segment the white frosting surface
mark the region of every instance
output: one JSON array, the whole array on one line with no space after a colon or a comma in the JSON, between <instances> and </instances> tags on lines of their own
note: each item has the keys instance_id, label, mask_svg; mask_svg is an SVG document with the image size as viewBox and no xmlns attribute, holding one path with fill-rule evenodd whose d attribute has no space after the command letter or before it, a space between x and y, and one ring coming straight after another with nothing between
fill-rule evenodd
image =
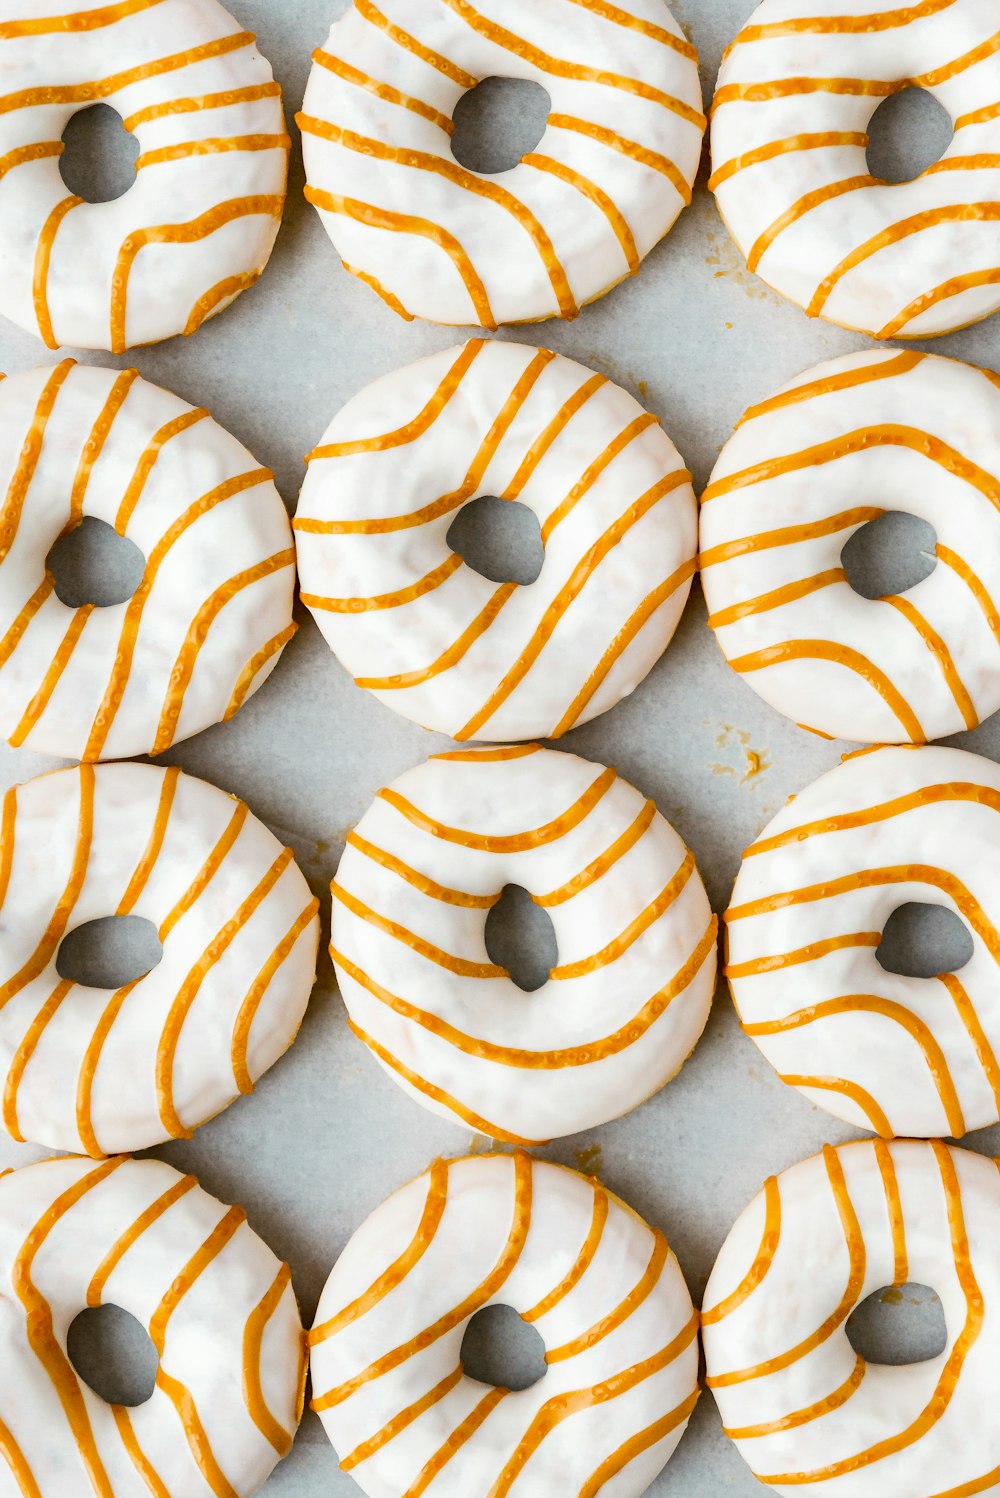
<instances>
[{"instance_id":1,"label":"white frosting surface","mask_svg":"<svg viewBox=\"0 0 1000 1498\"><path fill-rule=\"evenodd\" d=\"M935 739L971 728L1000 708L1000 381L990 371L914 351L884 350L850 354L811 369L747 412L722 453L702 501L700 568L712 626L728 660L765 700L796 722L832 737L873 742ZM936 569L901 595L872 600L854 592L841 565L843 547L860 527L891 510L909 513L929 523L937 533Z\"/></svg>"},{"instance_id":2,"label":"white frosting surface","mask_svg":"<svg viewBox=\"0 0 1000 1498\"><path fill-rule=\"evenodd\" d=\"M581 1498L634 1498L643 1493L673 1452L698 1397L697 1318L678 1263L662 1237L592 1178L520 1154L471 1157L437 1164L384 1202L352 1237L327 1282L310 1336L313 1401L342 1462L369 1498L461 1498L488 1493L497 1498L573 1492ZM463 1374L459 1353L468 1322L479 1309L496 1304L510 1305L535 1326L545 1344L549 1369L537 1384L517 1392L491 1388Z\"/></svg>"},{"instance_id":3,"label":"white frosting surface","mask_svg":"<svg viewBox=\"0 0 1000 1498\"><path fill-rule=\"evenodd\" d=\"M849 1122L884 1134L957 1136L1000 1120L1000 1002L998 998L1000 871L996 819L1000 809L1000 769L988 759L955 749L884 747L851 757L793 798L746 852L727 915L728 977L743 1026L784 1079L802 1088L809 1098ZM908 902L942 905L964 920L973 944L973 956L959 973L923 979L885 970L877 960L877 945L891 912Z\"/></svg>"},{"instance_id":4,"label":"white frosting surface","mask_svg":"<svg viewBox=\"0 0 1000 1498\"><path fill-rule=\"evenodd\" d=\"M879 338L936 336L984 318L1000 307L997 225L1000 218L1000 37L995 0L889 0L877 5L867 0L763 0L724 56L712 116L713 186L721 214L749 264L770 286L814 315ZM866 157L869 121L884 98L911 84L929 91L951 116L956 134L941 159L912 181L892 185L870 175Z\"/></svg>"},{"instance_id":5,"label":"white frosting surface","mask_svg":"<svg viewBox=\"0 0 1000 1498\"><path fill-rule=\"evenodd\" d=\"M67 346L121 351L195 330L256 280L268 261L280 221L286 185L288 149L279 87L253 39L216 0L122 0L97 6L62 0L0 0L0 44L3 50L3 93L0 97L0 313L54 347ZM101 101L117 111L140 145L135 184L117 200L90 204L69 193L59 169L63 134L73 115Z\"/></svg>"},{"instance_id":6,"label":"white frosting surface","mask_svg":"<svg viewBox=\"0 0 1000 1498\"><path fill-rule=\"evenodd\" d=\"M786 1495L812 1494L841 1498L957 1498L1000 1491L1000 1435L995 1418L1000 1379L996 1354L1000 1300L1000 1175L993 1160L939 1142L850 1142L773 1176L737 1221L722 1248L706 1290L702 1323L708 1376L726 1429L759 1480ZM947 1325L947 1343L941 1355L919 1363L894 1366L868 1363L855 1352L844 1329L851 1310L870 1294L908 1281L928 1286L939 1296Z\"/></svg>"},{"instance_id":7,"label":"white frosting surface","mask_svg":"<svg viewBox=\"0 0 1000 1498\"><path fill-rule=\"evenodd\" d=\"M697 514L689 473L663 428L627 392L572 360L520 344L474 340L391 372L365 388L337 414L311 458L294 524L303 599L347 671L388 705L424 726L463 739L511 740L554 736L609 709L638 685L665 649L683 610L695 565ZM537 516L546 553L540 575L530 586L490 582L448 547L448 530L462 506L488 494L518 501Z\"/></svg>"},{"instance_id":8,"label":"white frosting surface","mask_svg":"<svg viewBox=\"0 0 1000 1498\"><path fill-rule=\"evenodd\" d=\"M300 1416L304 1376L303 1333L288 1270L248 1225L242 1208L228 1208L162 1161L121 1157L100 1164L65 1156L4 1173L0 1179L0 1429L3 1439L0 1492L13 1498L79 1498L90 1491L112 1498L149 1498L150 1491L176 1498L251 1498L289 1448ZM69 1328L81 1310L104 1304L124 1308L147 1330L161 1358L151 1399L133 1408L107 1405L75 1371L66 1351Z\"/></svg>"},{"instance_id":9,"label":"white frosting surface","mask_svg":"<svg viewBox=\"0 0 1000 1498\"><path fill-rule=\"evenodd\" d=\"M479 0L355 0L316 53L300 123L310 199L347 267L376 290L398 314L450 324L487 326L574 314L635 270L690 200L705 126L696 54L662 0ZM487 175L462 168L451 152L452 114L461 96L486 77L526 79L546 89L552 105L539 145L508 171Z\"/></svg>"},{"instance_id":10,"label":"white frosting surface","mask_svg":"<svg viewBox=\"0 0 1000 1498\"><path fill-rule=\"evenodd\" d=\"M716 980L716 924L692 855L653 804L613 771L575 756L526 746L437 756L405 774L379 794L348 840L333 888L332 955L352 1024L396 1081L432 1111L515 1143L535 1142L596 1126L635 1107L677 1073L705 1027ZM543 987L527 994L487 956L486 917L508 883L525 888L552 919L559 960Z\"/></svg>"},{"instance_id":11,"label":"white frosting surface","mask_svg":"<svg viewBox=\"0 0 1000 1498\"><path fill-rule=\"evenodd\" d=\"M296 1035L314 979L319 930L317 904L290 853L237 799L193 776L140 764L109 764L56 771L8 790L3 802L0 861L0 1072L3 1076L2 1122L13 1137L95 1156L139 1149L184 1135L228 1105L282 1055ZM61 980L55 962L64 936L88 922L113 915L132 915L152 921L162 941L163 957L152 972L114 992Z\"/></svg>"},{"instance_id":12,"label":"white frosting surface","mask_svg":"<svg viewBox=\"0 0 1000 1498\"><path fill-rule=\"evenodd\" d=\"M130 372L64 363L0 379L0 730L11 743L58 756L91 760L158 752L233 714L266 679L293 630L294 552L287 513L267 470L209 415ZM55 542L88 516L104 522L136 545L147 559L143 580L132 599L114 606L69 608L57 597L46 559Z\"/></svg>"}]
</instances>

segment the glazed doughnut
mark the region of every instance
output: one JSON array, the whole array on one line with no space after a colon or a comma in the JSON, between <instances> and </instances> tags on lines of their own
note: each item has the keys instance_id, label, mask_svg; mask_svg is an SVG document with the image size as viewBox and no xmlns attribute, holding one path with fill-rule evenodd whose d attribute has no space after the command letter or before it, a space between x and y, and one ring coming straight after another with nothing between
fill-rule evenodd
<instances>
[{"instance_id":1,"label":"glazed doughnut","mask_svg":"<svg viewBox=\"0 0 1000 1498\"><path fill-rule=\"evenodd\" d=\"M3 1126L15 1138L100 1157L183 1137L246 1091L292 1044L314 981L318 934L317 904L291 855L239 800L181 771L134 763L59 770L8 790L3 800L0 836L0 1064ZM164 952L154 970L113 992L61 979L55 962L64 936L90 921L111 915L144 917L156 927Z\"/></svg>"},{"instance_id":2,"label":"glazed doughnut","mask_svg":"<svg viewBox=\"0 0 1000 1498\"><path fill-rule=\"evenodd\" d=\"M1000 874L995 817L1000 810L1000 769L990 760L955 749L887 747L859 753L817 780L781 811L746 852L727 916L728 976L743 1026L783 1078L844 1120L883 1134L959 1136L1000 1120L1000 1005L997 1000L1000 955ZM884 970L875 957L886 921L894 910L910 902L939 904L964 919L975 953L961 972L924 979Z\"/></svg>"},{"instance_id":3,"label":"glazed doughnut","mask_svg":"<svg viewBox=\"0 0 1000 1498\"><path fill-rule=\"evenodd\" d=\"M127 371L64 363L0 380L0 730L11 744L66 758L93 760L159 752L221 720L230 718L267 677L293 632L294 548L286 511L267 470L202 408L198 409ZM91 516L136 544L147 560L143 579L131 600L108 607L67 607L58 596L46 561L53 544Z\"/></svg>"},{"instance_id":4,"label":"glazed doughnut","mask_svg":"<svg viewBox=\"0 0 1000 1498\"><path fill-rule=\"evenodd\" d=\"M3 0L0 11L4 93L0 98L0 312L54 349L64 345L123 353L129 347L193 332L257 280L268 259L279 227L286 185L288 149L279 87L253 39L216 0L123 0L98 6L71 0ZM89 203L69 192L59 169L63 133L74 115L99 101L114 108L139 145L135 183L116 201Z\"/></svg>"},{"instance_id":5,"label":"glazed doughnut","mask_svg":"<svg viewBox=\"0 0 1000 1498\"><path fill-rule=\"evenodd\" d=\"M662 1235L593 1179L519 1153L442 1161L388 1198L354 1234L326 1283L310 1338L313 1403L349 1474L371 1498L442 1498L457 1494L572 1493L580 1498L637 1498L672 1455L698 1398L698 1320L679 1266ZM465 1330L475 1312L496 1303L511 1306L541 1334L549 1366L543 1378L521 1392L486 1386L464 1374L459 1355Z\"/></svg>"},{"instance_id":6,"label":"glazed doughnut","mask_svg":"<svg viewBox=\"0 0 1000 1498\"><path fill-rule=\"evenodd\" d=\"M1000 1438L992 1415L1000 1388L993 1317L1000 1293L1000 1178L995 1161L941 1142L859 1141L832 1148L771 1178L737 1221L721 1250L705 1294L702 1327L708 1377L726 1429L759 1481L787 1494L849 1495L853 1498L958 1498L996 1492L1000 1479ZM941 1300L948 1332L945 1350L935 1358L903 1366L867 1363L850 1343L845 1326L852 1310L873 1292L910 1281L933 1288Z\"/></svg>"},{"instance_id":7,"label":"glazed doughnut","mask_svg":"<svg viewBox=\"0 0 1000 1498\"><path fill-rule=\"evenodd\" d=\"M746 413L722 454L702 501L700 558L710 623L727 658L762 698L800 724L831 737L870 742L925 741L973 728L1000 707L1000 380L989 371L910 350L853 353L810 370ZM935 571L900 595L868 600L851 589L840 555L854 532L890 510L911 513L932 525L937 534Z\"/></svg>"},{"instance_id":8,"label":"glazed doughnut","mask_svg":"<svg viewBox=\"0 0 1000 1498\"><path fill-rule=\"evenodd\" d=\"M104 1498L147 1498L150 1493L178 1498L250 1498L289 1449L300 1417L305 1374L304 1339L289 1271L248 1225L242 1207L228 1208L162 1161L121 1156L96 1165L81 1158L55 1158L0 1175L0 1278L4 1286L0 1330L0 1492L34 1498L66 1498L92 1492ZM133 1408L106 1404L77 1374L67 1352L67 1333L81 1310L111 1304L130 1312L148 1332L160 1359L153 1396Z\"/></svg>"},{"instance_id":9,"label":"glazed doughnut","mask_svg":"<svg viewBox=\"0 0 1000 1498\"><path fill-rule=\"evenodd\" d=\"M763 0L723 57L713 109L711 185L724 220L753 272L811 315L880 338L936 336L977 321L1000 307L1000 256L996 250L1000 209L1000 33L992 0L927 0L870 4L860 0L825 0L820 9L783 0ZM954 125L955 135L941 159L912 181L891 184L870 175L866 156L869 124L882 99L912 85L926 90L945 108Z\"/></svg>"},{"instance_id":10,"label":"glazed doughnut","mask_svg":"<svg viewBox=\"0 0 1000 1498\"><path fill-rule=\"evenodd\" d=\"M690 475L656 418L607 378L553 352L511 343L474 340L395 371L368 386L337 415L312 455L294 526L303 598L330 645L357 682L405 716L459 740L555 737L611 708L643 680L670 640L687 599L695 566L697 515ZM448 547L449 529L461 507L488 494L527 505L538 519L546 559L531 586L491 583Z\"/></svg>"},{"instance_id":11,"label":"glazed doughnut","mask_svg":"<svg viewBox=\"0 0 1000 1498\"><path fill-rule=\"evenodd\" d=\"M379 0L354 0L316 54L300 116L309 198L348 269L379 293L395 312L447 324L495 326L558 316L569 318L632 273L690 201L705 127L696 53L661 0L558 0L542 6L529 0ZM461 167L451 150L454 109L464 93L491 75L527 80L547 90L552 108L541 141L510 170L485 174Z\"/></svg>"},{"instance_id":12,"label":"glazed doughnut","mask_svg":"<svg viewBox=\"0 0 1000 1498\"><path fill-rule=\"evenodd\" d=\"M679 1070L704 1029L715 986L717 926L692 855L653 804L611 770L574 756L528 745L496 750L452 752L433 757L381 791L348 840L334 884L331 951L352 1027L403 1089L433 1111L510 1143L530 1143L577 1132L626 1113L660 1088ZM488 958L485 941L486 915L509 883L524 888L551 916L560 956L544 987L528 994Z\"/></svg>"}]
</instances>

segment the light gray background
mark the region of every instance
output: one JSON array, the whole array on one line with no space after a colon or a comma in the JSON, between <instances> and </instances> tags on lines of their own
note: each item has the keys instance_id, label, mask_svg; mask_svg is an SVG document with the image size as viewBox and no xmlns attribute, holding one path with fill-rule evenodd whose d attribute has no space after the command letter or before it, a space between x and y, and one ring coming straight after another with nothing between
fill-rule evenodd
<instances>
[{"instance_id":1,"label":"light gray background","mask_svg":"<svg viewBox=\"0 0 1000 1498\"><path fill-rule=\"evenodd\" d=\"M194 337L93 362L128 365L211 411L271 467L291 509L304 473L302 455L316 443L333 413L364 383L399 364L459 341L460 331L401 322L341 266L315 215L302 199L301 161L291 117L300 104L311 55L346 0L230 0L241 23L254 30L283 87L294 140L289 208L271 265L260 284ZM293 1051L243 1100L185 1142L156 1151L227 1201L245 1203L252 1223L291 1264L304 1315L310 1321L325 1277L350 1233L385 1195L441 1153L462 1153L472 1140L405 1099L348 1031L326 957L305 1025ZM619 380L659 415L703 488L718 452L744 408L818 360L865 345L865 340L808 319L747 273L704 188L704 168L693 205L634 278L568 324L553 322L498 334L556 348ZM631 700L563 740L561 746L612 764L657 802L693 848L717 910L723 909L744 847L793 792L837 761L844 747L808 736L772 712L726 667L710 635L697 589L670 650ZM704 1039L676 1082L631 1116L538 1152L571 1165L595 1162L607 1184L668 1233L697 1300L728 1227L766 1175L852 1132L781 1084L738 1028L727 996L721 991ZM440 744L355 689L303 610L300 630L270 681L231 724L203 734L165 757L241 796L295 850L328 915L327 891L346 833L381 786ZM723 1436L710 1394L705 1394L675 1458L650 1491L679 1498L758 1494L761 1490ZM349 1498L357 1487L341 1472L316 1417L307 1415L292 1453L265 1489L270 1498ZM674 10L699 48L708 99L722 50L753 8L749 0L675 0ZM1000 320L933 343L933 349L996 367L1000 361ZM6 325L0 328L0 368L12 373L52 359L38 342ZM52 766L37 756L2 748L0 778L4 786ZM956 742L1000 759L1000 730L992 721ZM44 1151L1 1141L0 1165L28 1163ZM969 1137L971 1148L997 1152L1000 1129Z\"/></svg>"}]
</instances>

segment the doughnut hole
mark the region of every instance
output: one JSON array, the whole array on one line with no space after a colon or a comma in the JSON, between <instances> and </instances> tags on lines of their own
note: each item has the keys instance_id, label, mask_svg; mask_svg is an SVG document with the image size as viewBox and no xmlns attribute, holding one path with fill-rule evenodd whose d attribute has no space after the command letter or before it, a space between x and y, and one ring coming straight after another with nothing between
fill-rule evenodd
<instances>
[{"instance_id":1,"label":"doughnut hole","mask_svg":"<svg viewBox=\"0 0 1000 1498\"><path fill-rule=\"evenodd\" d=\"M896 1366L924 1362L940 1356L947 1344L947 1329L940 1299L932 1288L916 1283L908 1283L897 1287L884 1287L872 1293L855 1308L847 1322L847 1336L854 1350L869 1363Z\"/></svg>"},{"instance_id":2,"label":"doughnut hole","mask_svg":"<svg viewBox=\"0 0 1000 1498\"><path fill-rule=\"evenodd\" d=\"M102 203L118 199L134 184L136 172L135 164L139 154L139 142L135 136L124 129L122 117L107 104L100 103L75 113L63 134L64 150L59 162L63 179L70 192L90 203Z\"/></svg>"},{"instance_id":3,"label":"doughnut hole","mask_svg":"<svg viewBox=\"0 0 1000 1498\"><path fill-rule=\"evenodd\" d=\"M557 965L558 953L554 927L547 911L535 903L528 891L517 885L506 885L499 900L488 912L485 930L485 943L489 957L496 964L506 969L514 983L525 992L534 992L548 981L551 969Z\"/></svg>"},{"instance_id":4,"label":"doughnut hole","mask_svg":"<svg viewBox=\"0 0 1000 1498\"><path fill-rule=\"evenodd\" d=\"M935 551L937 536L933 526L918 517L904 512L890 511L859 528L848 540L841 553L841 561L852 589L862 597L875 600L904 593L929 576L937 565Z\"/></svg>"},{"instance_id":5,"label":"doughnut hole","mask_svg":"<svg viewBox=\"0 0 1000 1498\"><path fill-rule=\"evenodd\" d=\"M534 582L542 570L544 551L539 523L533 511L526 505L492 496L484 496L463 506L447 533L447 544L474 570L491 581L501 583L510 581L525 585Z\"/></svg>"},{"instance_id":6,"label":"doughnut hole","mask_svg":"<svg viewBox=\"0 0 1000 1498\"><path fill-rule=\"evenodd\" d=\"M494 175L513 169L539 142L544 132L551 107L550 95L542 86L532 81L505 77L488 77L464 94L454 110L454 133L451 139L452 153L460 165L481 175Z\"/></svg>"},{"instance_id":7,"label":"doughnut hole","mask_svg":"<svg viewBox=\"0 0 1000 1498\"><path fill-rule=\"evenodd\" d=\"M974 950L971 934L963 920L947 907L930 903L912 902L896 908L886 923L880 944L876 949L876 959L885 970L908 977L929 978L959 971L971 960Z\"/></svg>"},{"instance_id":8,"label":"doughnut hole","mask_svg":"<svg viewBox=\"0 0 1000 1498\"><path fill-rule=\"evenodd\" d=\"M141 1323L124 1309L112 1304L83 1310L74 1320L68 1331L67 1350L76 1372L99 1397L109 1404L134 1407L145 1403L153 1394L159 1361L155 1346Z\"/></svg>"},{"instance_id":9,"label":"doughnut hole","mask_svg":"<svg viewBox=\"0 0 1000 1498\"><path fill-rule=\"evenodd\" d=\"M114 990L144 976L157 966L162 956L162 948L155 925L147 919L135 916L110 916L82 924L63 938L56 957L56 967L60 977L94 988Z\"/></svg>"},{"instance_id":10,"label":"doughnut hole","mask_svg":"<svg viewBox=\"0 0 1000 1498\"><path fill-rule=\"evenodd\" d=\"M484 1384L516 1391L530 1387L539 1381L547 1371L544 1342L538 1332L511 1307L506 1305L493 1305L480 1310L470 1320L462 1342L461 1362L466 1374Z\"/></svg>"},{"instance_id":11,"label":"doughnut hole","mask_svg":"<svg viewBox=\"0 0 1000 1498\"><path fill-rule=\"evenodd\" d=\"M107 607L125 602L134 595L144 575L146 563L143 553L133 542L117 534L111 525L92 517L85 517L77 527L59 538L49 552L46 565L53 575L56 595L67 607L78 608L88 604Z\"/></svg>"},{"instance_id":12,"label":"doughnut hole","mask_svg":"<svg viewBox=\"0 0 1000 1498\"><path fill-rule=\"evenodd\" d=\"M868 128L869 142L867 157L870 174L881 181L894 184L912 181L942 157L950 144L954 133L952 118L930 91L909 85L884 100L875 111Z\"/></svg>"}]
</instances>

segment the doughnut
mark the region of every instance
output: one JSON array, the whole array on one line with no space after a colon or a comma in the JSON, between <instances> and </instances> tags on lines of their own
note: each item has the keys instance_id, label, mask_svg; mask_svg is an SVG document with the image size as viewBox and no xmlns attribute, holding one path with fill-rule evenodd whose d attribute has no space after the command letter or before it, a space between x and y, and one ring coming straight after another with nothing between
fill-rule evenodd
<instances>
[{"instance_id":1,"label":"doughnut","mask_svg":"<svg viewBox=\"0 0 1000 1498\"><path fill-rule=\"evenodd\" d=\"M122 353L131 347L194 332L257 280L269 259L283 210L289 148L278 85L254 40L216 0L123 0L98 6L66 0L3 0L0 15L4 91L0 98L0 313L56 349L65 345ZM64 132L73 116L98 102L114 108L139 145L135 183L116 201L89 203L68 191L59 167Z\"/></svg>"},{"instance_id":2,"label":"doughnut","mask_svg":"<svg viewBox=\"0 0 1000 1498\"><path fill-rule=\"evenodd\" d=\"M518 344L474 340L394 371L368 386L339 412L312 454L294 523L303 600L338 657L357 682L406 717L459 740L553 738L609 709L641 682L667 646L682 613L695 568L697 513L689 472L655 417L608 379L558 354ZM530 586L489 582L448 546L449 529L462 506L489 494L529 507L539 523L545 555L541 573Z\"/></svg>"},{"instance_id":3,"label":"doughnut","mask_svg":"<svg viewBox=\"0 0 1000 1498\"><path fill-rule=\"evenodd\" d=\"M99 1157L184 1138L253 1085L295 1039L314 980L319 927L316 902L291 855L237 798L175 768L122 763L57 770L6 791L0 821L0 1116L11 1137ZM113 992L60 978L56 963L61 942L74 929L100 918L130 915L153 923L164 951L156 968Z\"/></svg>"},{"instance_id":4,"label":"doughnut","mask_svg":"<svg viewBox=\"0 0 1000 1498\"><path fill-rule=\"evenodd\" d=\"M4 1286L0 1332L0 1492L29 1498L58 1498L93 1493L101 1498L143 1498L150 1493L178 1498L250 1498L288 1450L301 1415L305 1373L304 1338L289 1271L249 1226L242 1207L227 1207L163 1161L120 1156L97 1165L82 1158L56 1158L0 1174L0 1277ZM79 1312L104 1305L115 1305L129 1312L147 1332L160 1358L154 1392L139 1406L109 1405L77 1374L67 1351L67 1334Z\"/></svg>"},{"instance_id":5,"label":"doughnut","mask_svg":"<svg viewBox=\"0 0 1000 1498\"><path fill-rule=\"evenodd\" d=\"M826 736L864 742L921 742L973 728L1000 707L1000 379L989 371L916 351L868 350L818 365L747 411L716 465L701 511L701 567L710 623L730 664L764 700L796 722ZM868 599L851 589L840 555L854 532L891 510L911 514L932 525L937 535L935 571L899 596Z\"/></svg>"},{"instance_id":6,"label":"doughnut","mask_svg":"<svg viewBox=\"0 0 1000 1498\"><path fill-rule=\"evenodd\" d=\"M698 1397L698 1319L680 1268L664 1237L594 1179L519 1152L442 1161L388 1198L353 1235L326 1283L310 1337L313 1402L346 1470L370 1498L525 1493L634 1498L645 1492L678 1444ZM533 1386L516 1392L486 1385L463 1373L462 1336L475 1312L496 1304L511 1306L538 1331L546 1347L547 1372Z\"/></svg>"},{"instance_id":7,"label":"doughnut","mask_svg":"<svg viewBox=\"0 0 1000 1498\"><path fill-rule=\"evenodd\" d=\"M0 380L0 731L13 746L84 761L156 753L234 714L267 678L293 632L294 548L288 517L270 473L205 411L138 377L138 372L79 366L69 361ZM147 563L134 597L111 607L68 607L59 599L47 560L53 545L87 518L99 520L139 547Z\"/></svg>"},{"instance_id":8,"label":"doughnut","mask_svg":"<svg viewBox=\"0 0 1000 1498\"><path fill-rule=\"evenodd\" d=\"M939 1142L865 1140L831 1148L772 1177L739 1218L721 1249L706 1290L702 1320L707 1376L727 1432L759 1481L785 1494L849 1495L854 1498L960 1498L996 1492L1000 1483L1000 1435L992 1415L1000 1389L993 1316L1000 1293L1000 1177L995 1160ZM938 1357L902 1366L869 1363L853 1349L845 1327L852 1310L875 1291L911 1282L935 1289L947 1323L947 1345Z\"/></svg>"},{"instance_id":9,"label":"doughnut","mask_svg":"<svg viewBox=\"0 0 1000 1498\"><path fill-rule=\"evenodd\" d=\"M503 749L445 752L412 769L382 790L350 835L334 883L331 952L352 1028L401 1087L433 1112L509 1143L536 1143L599 1125L636 1107L675 1075L702 1035L715 986L717 926L692 854L652 803L612 770L566 753L522 745ZM508 884L524 888L552 920L560 957L545 986L528 994L488 957L485 939L486 917Z\"/></svg>"},{"instance_id":10,"label":"doughnut","mask_svg":"<svg viewBox=\"0 0 1000 1498\"><path fill-rule=\"evenodd\" d=\"M346 266L402 317L492 328L503 323L570 317L634 272L690 201L705 128L697 54L661 0L547 0L479 0L354 0L315 54L299 123L308 182L305 191ZM547 91L551 108L541 140L512 169L493 174L466 170L451 152L454 110L465 92L492 75L529 81Z\"/></svg>"},{"instance_id":11,"label":"doughnut","mask_svg":"<svg viewBox=\"0 0 1000 1498\"><path fill-rule=\"evenodd\" d=\"M823 4L763 0L723 57L712 114L712 188L723 219L753 272L808 314L878 338L923 338L947 333L988 316L1000 307L1000 257L997 246L1000 194L1000 33L993 0L925 0L876 4L857 0L823 0ZM950 115L955 134L942 158L913 180L893 185L871 175L866 156L871 118L884 98L912 86L927 90Z\"/></svg>"},{"instance_id":12,"label":"doughnut","mask_svg":"<svg viewBox=\"0 0 1000 1498\"><path fill-rule=\"evenodd\" d=\"M887 746L850 757L795 797L746 851L727 914L728 978L744 1029L783 1078L841 1119L884 1135L959 1136L1000 1120L1000 934L1000 860L994 816L1000 813L1000 769L992 761L955 748ZM876 957L888 916L907 903L939 904L963 919L975 953L961 972L924 979L884 970Z\"/></svg>"}]
</instances>

